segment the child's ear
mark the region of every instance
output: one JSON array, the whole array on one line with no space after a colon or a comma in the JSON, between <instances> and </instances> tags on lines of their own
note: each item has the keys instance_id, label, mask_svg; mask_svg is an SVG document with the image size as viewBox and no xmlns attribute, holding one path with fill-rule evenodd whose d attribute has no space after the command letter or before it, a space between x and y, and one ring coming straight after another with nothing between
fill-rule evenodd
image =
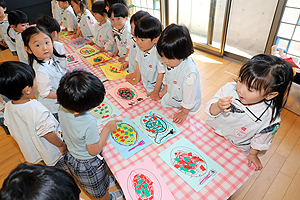
<instances>
[{"instance_id":1,"label":"child's ear","mask_svg":"<svg viewBox=\"0 0 300 200\"><path fill-rule=\"evenodd\" d=\"M14 29L18 26L15 25L11 25L9 26Z\"/></svg>"},{"instance_id":2,"label":"child's ear","mask_svg":"<svg viewBox=\"0 0 300 200\"><path fill-rule=\"evenodd\" d=\"M74 116L79 115L81 113L74 111Z\"/></svg>"},{"instance_id":3,"label":"child's ear","mask_svg":"<svg viewBox=\"0 0 300 200\"><path fill-rule=\"evenodd\" d=\"M24 46L25 50L30 54L32 54L32 52L30 48L26 46Z\"/></svg>"},{"instance_id":4,"label":"child's ear","mask_svg":"<svg viewBox=\"0 0 300 200\"><path fill-rule=\"evenodd\" d=\"M265 98L266 100L270 100L277 96L279 93L277 92L272 92L268 94L267 94Z\"/></svg>"},{"instance_id":5,"label":"child's ear","mask_svg":"<svg viewBox=\"0 0 300 200\"><path fill-rule=\"evenodd\" d=\"M53 31L51 34L52 38L56 38L58 33L57 31Z\"/></svg>"},{"instance_id":6,"label":"child's ear","mask_svg":"<svg viewBox=\"0 0 300 200\"><path fill-rule=\"evenodd\" d=\"M158 36L157 38L155 38L151 41L154 41L152 42L156 44L158 42L159 38Z\"/></svg>"},{"instance_id":7,"label":"child's ear","mask_svg":"<svg viewBox=\"0 0 300 200\"><path fill-rule=\"evenodd\" d=\"M27 95L31 94L30 93L31 87L27 86L23 89L23 93Z\"/></svg>"}]
</instances>

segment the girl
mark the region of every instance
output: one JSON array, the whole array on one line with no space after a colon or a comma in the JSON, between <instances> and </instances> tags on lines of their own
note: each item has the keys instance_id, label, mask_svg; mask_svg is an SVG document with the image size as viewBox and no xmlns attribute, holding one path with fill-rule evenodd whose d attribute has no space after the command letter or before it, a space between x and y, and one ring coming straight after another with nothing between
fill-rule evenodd
<instances>
[{"instance_id":1,"label":"girl","mask_svg":"<svg viewBox=\"0 0 300 200\"><path fill-rule=\"evenodd\" d=\"M57 0L58 2L58 4L62 11L61 15L62 21L62 25L66 28L62 30L64 31L68 31L69 36L70 35L74 33L75 28L77 24L77 20L74 12L70 4L69 5L69 0Z\"/></svg>"},{"instance_id":2,"label":"girl","mask_svg":"<svg viewBox=\"0 0 300 200\"><path fill-rule=\"evenodd\" d=\"M71 0L71 5L77 16L81 16L79 20L78 21L78 29L73 38L76 38L80 36L81 34L82 38L83 38L87 40L91 40L93 39L94 31L94 25L96 21L96 20L89 10L87 9L86 0Z\"/></svg>"},{"instance_id":3,"label":"girl","mask_svg":"<svg viewBox=\"0 0 300 200\"><path fill-rule=\"evenodd\" d=\"M102 1L96 1L92 6L92 11L96 19L99 23L96 23L94 27L95 33L93 40L92 40L88 43L92 45L96 42L96 45L100 47L100 51L110 51L112 54L115 50L115 42L112 31L112 26L109 20L107 20L107 11L105 8L105 3Z\"/></svg>"},{"instance_id":4,"label":"girl","mask_svg":"<svg viewBox=\"0 0 300 200\"><path fill-rule=\"evenodd\" d=\"M292 81L293 73L292 67L285 61L275 56L264 54L259 54L244 64L240 70L237 82L228 83L219 90L209 102L205 105L205 112L210 117L206 120L207 124L214 128L216 133L222 136L235 146L239 148L248 154L248 165L254 164L257 170L261 170L263 167L258 157L258 153L268 149L274 136L280 125L280 113L286 102Z\"/></svg>"},{"instance_id":5,"label":"girl","mask_svg":"<svg viewBox=\"0 0 300 200\"><path fill-rule=\"evenodd\" d=\"M58 57L65 57L67 56L58 54L53 45L53 41L51 35L44 29L40 27L30 27L23 32L22 36L24 43L25 48L28 53L29 63L33 68L37 74L36 79L38 87L38 91L36 95L38 101L40 101L44 106L50 110L57 119L57 115L59 106L56 102L57 102L56 89L58 88L59 82L61 78L65 73L62 69L58 62Z\"/></svg>"},{"instance_id":6,"label":"girl","mask_svg":"<svg viewBox=\"0 0 300 200\"><path fill-rule=\"evenodd\" d=\"M162 33L157 44L157 50L162 59L165 64L165 74L163 82L164 86L163 90L159 92L159 97L162 98L161 102L163 107L170 107L172 106L181 108L181 111L175 114L172 120L177 123L183 123L191 110L193 112L198 110L201 104L201 95L200 78L198 70L193 60L190 56L194 51L192 41L188 29L185 27L174 24L170 24Z\"/></svg>"}]
</instances>

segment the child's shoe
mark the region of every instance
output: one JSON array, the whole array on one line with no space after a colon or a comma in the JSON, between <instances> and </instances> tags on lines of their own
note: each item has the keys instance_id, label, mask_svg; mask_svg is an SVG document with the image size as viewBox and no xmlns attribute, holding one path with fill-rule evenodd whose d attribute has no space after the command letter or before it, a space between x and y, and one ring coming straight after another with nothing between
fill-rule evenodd
<instances>
[{"instance_id":1,"label":"child's shoe","mask_svg":"<svg viewBox=\"0 0 300 200\"><path fill-rule=\"evenodd\" d=\"M116 185L117 181L115 177L113 176L115 175L110 175L109 178L109 187L107 188L111 188Z\"/></svg>"},{"instance_id":2,"label":"child's shoe","mask_svg":"<svg viewBox=\"0 0 300 200\"><path fill-rule=\"evenodd\" d=\"M120 189L117 190L113 192L108 193L110 194L110 200L123 200L124 198L123 191Z\"/></svg>"}]
</instances>

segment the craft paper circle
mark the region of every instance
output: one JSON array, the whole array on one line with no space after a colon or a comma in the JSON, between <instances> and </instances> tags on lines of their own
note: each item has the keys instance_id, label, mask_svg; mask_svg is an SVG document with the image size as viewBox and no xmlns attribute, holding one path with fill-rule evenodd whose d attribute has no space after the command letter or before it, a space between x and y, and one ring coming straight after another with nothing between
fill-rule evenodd
<instances>
[{"instance_id":1,"label":"craft paper circle","mask_svg":"<svg viewBox=\"0 0 300 200\"><path fill-rule=\"evenodd\" d=\"M134 128L130 125L126 123L119 123L121 124L117 124L117 130L116 130L112 132L111 131L111 135L114 141L121 145L128 146L134 145L136 143L138 136L138 134Z\"/></svg>"},{"instance_id":2,"label":"craft paper circle","mask_svg":"<svg viewBox=\"0 0 300 200\"><path fill-rule=\"evenodd\" d=\"M125 87L126 88L120 88L116 89L116 96L117 96L122 99L125 100L131 100L135 99L137 93L136 92L134 89Z\"/></svg>"},{"instance_id":3,"label":"craft paper circle","mask_svg":"<svg viewBox=\"0 0 300 200\"><path fill-rule=\"evenodd\" d=\"M94 49L87 47L82 48L80 49L80 53L84 55L90 55L88 54L93 53L96 51Z\"/></svg>"},{"instance_id":4,"label":"craft paper circle","mask_svg":"<svg viewBox=\"0 0 300 200\"><path fill-rule=\"evenodd\" d=\"M96 107L92 110L90 112L94 117L104 119L109 117L112 111L111 107L108 104L102 103L100 105Z\"/></svg>"}]
</instances>

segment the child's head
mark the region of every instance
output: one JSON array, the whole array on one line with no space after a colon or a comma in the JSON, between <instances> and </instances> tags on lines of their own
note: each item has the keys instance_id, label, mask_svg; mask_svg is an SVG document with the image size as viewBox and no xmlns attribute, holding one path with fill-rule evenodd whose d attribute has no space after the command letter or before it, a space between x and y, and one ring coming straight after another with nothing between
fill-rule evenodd
<instances>
[{"instance_id":1,"label":"child's head","mask_svg":"<svg viewBox=\"0 0 300 200\"><path fill-rule=\"evenodd\" d=\"M71 5L71 0L57 0L58 4L61 9L65 9L68 8L69 5Z\"/></svg>"},{"instance_id":2,"label":"child's head","mask_svg":"<svg viewBox=\"0 0 300 200\"><path fill-rule=\"evenodd\" d=\"M116 29L121 30L124 28L125 24L128 19L128 11L127 7L123 4L119 3L114 3L110 8L108 12L108 17L109 17L112 24Z\"/></svg>"},{"instance_id":3,"label":"child's head","mask_svg":"<svg viewBox=\"0 0 300 200\"><path fill-rule=\"evenodd\" d=\"M77 15L80 13L84 13L87 7L87 1L85 0L71 0L71 2L70 2L72 7L74 11Z\"/></svg>"},{"instance_id":4,"label":"child's head","mask_svg":"<svg viewBox=\"0 0 300 200\"><path fill-rule=\"evenodd\" d=\"M147 15L148 15L150 14L146 11L141 10L132 15L130 19L131 31L132 36L134 36L135 38L134 32L136 24L137 24L138 20Z\"/></svg>"},{"instance_id":5,"label":"child's head","mask_svg":"<svg viewBox=\"0 0 300 200\"><path fill-rule=\"evenodd\" d=\"M135 27L134 34L137 39L136 42L139 47L142 51L147 51L151 49L158 41L160 34L161 36L162 30L162 25L160 21L156 18L150 15L146 15L139 20L138 21Z\"/></svg>"},{"instance_id":6,"label":"child's head","mask_svg":"<svg viewBox=\"0 0 300 200\"><path fill-rule=\"evenodd\" d=\"M79 200L79 196L80 192L81 192L74 179L68 172L50 166L36 165L32 165L20 164L11 172L5 180L0 191L0 199L5 200L17 199L36 200L36 199L43 200L57 200L61 199L68 200Z\"/></svg>"},{"instance_id":7,"label":"child's head","mask_svg":"<svg viewBox=\"0 0 300 200\"><path fill-rule=\"evenodd\" d=\"M5 16L4 12L6 11L7 7L5 1L1 0L0 1L0 17L4 17Z\"/></svg>"},{"instance_id":8,"label":"child's head","mask_svg":"<svg viewBox=\"0 0 300 200\"><path fill-rule=\"evenodd\" d=\"M280 113L286 102L288 95L289 90L292 83L293 75L293 71L291 66L287 62L280 58L272 55L266 54L260 54L255 56L250 60L245 63L240 70L238 79L237 84L237 93L238 93L240 102L247 105L255 104L262 101L271 101L273 108L273 115L271 121L280 116Z\"/></svg>"},{"instance_id":9,"label":"child's head","mask_svg":"<svg viewBox=\"0 0 300 200\"><path fill-rule=\"evenodd\" d=\"M39 63L43 63L42 62L50 59L50 57L53 53L53 43L52 39L51 34L41 27L31 27L27 29L22 33L22 37L24 44L25 50L28 52L29 62L31 66L33 62L33 60L35 60Z\"/></svg>"},{"instance_id":10,"label":"child's head","mask_svg":"<svg viewBox=\"0 0 300 200\"><path fill-rule=\"evenodd\" d=\"M94 75L92 73L80 70L75 71L67 73L61 78L59 86L57 90L57 101L65 108L72 111L79 113L85 112L99 105L103 101L105 94L105 89L101 81Z\"/></svg>"},{"instance_id":11,"label":"child's head","mask_svg":"<svg viewBox=\"0 0 300 200\"><path fill-rule=\"evenodd\" d=\"M104 1L99 1L95 2L92 6L92 11L96 20L99 22L101 22L105 20L108 13L107 9L106 11L106 6Z\"/></svg>"},{"instance_id":12,"label":"child's head","mask_svg":"<svg viewBox=\"0 0 300 200\"><path fill-rule=\"evenodd\" d=\"M118 3L120 3L125 5L127 8L127 5L125 1L126 0L105 0L105 4L109 9L113 4Z\"/></svg>"},{"instance_id":13,"label":"child's head","mask_svg":"<svg viewBox=\"0 0 300 200\"><path fill-rule=\"evenodd\" d=\"M168 67L176 67L183 60L190 56L194 51L193 43L188 29L184 26L173 24L172 24L165 28L160 37L157 44L157 50L162 59Z\"/></svg>"},{"instance_id":14,"label":"child's head","mask_svg":"<svg viewBox=\"0 0 300 200\"><path fill-rule=\"evenodd\" d=\"M37 88L35 82L35 73L32 67L22 62L14 61L8 61L0 64L0 94L4 95L8 98L15 101L21 99L24 94L28 95L30 97L34 96L36 92Z\"/></svg>"},{"instance_id":15,"label":"child's head","mask_svg":"<svg viewBox=\"0 0 300 200\"><path fill-rule=\"evenodd\" d=\"M16 11L12 11L8 12L8 21L10 25L10 27L14 29L17 32L21 33L28 28L29 22L29 20L27 16L24 12L17 10Z\"/></svg>"},{"instance_id":16,"label":"child's head","mask_svg":"<svg viewBox=\"0 0 300 200\"><path fill-rule=\"evenodd\" d=\"M38 18L37 17L36 24L39 28L40 27L44 28L48 33L50 33L54 41L58 41L59 40L60 26L58 22L53 17L46 15L44 15Z\"/></svg>"}]
</instances>

